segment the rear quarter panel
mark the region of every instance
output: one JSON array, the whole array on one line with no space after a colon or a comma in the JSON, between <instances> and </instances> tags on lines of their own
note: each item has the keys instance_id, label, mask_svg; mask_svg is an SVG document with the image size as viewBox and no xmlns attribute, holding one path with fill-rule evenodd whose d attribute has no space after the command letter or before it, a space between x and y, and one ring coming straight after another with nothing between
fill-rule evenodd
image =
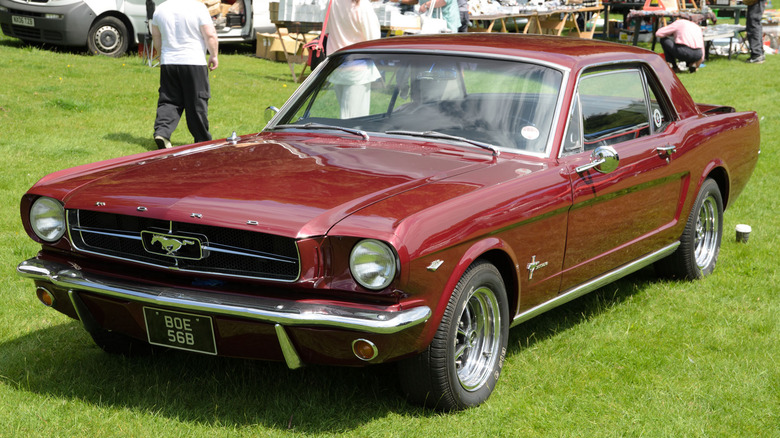
<instances>
[{"instance_id":1,"label":"rear quarter panel","mask_svg":"<svg viewBox=\"0 0 780 438\"><path fill-rule=\"evenodd\" d=\"M684 153L671 159L683 160L691 172L690 191L684 211L689 212L699 188L706 178L714 177L721 187L725 207L730 206L744 189L756 165L760 151L760 134L758 117L755 112L739 112L696 116L678 123L679 129L688 132L679 148ZM722 181L718 179L723 175Z\"/></svg>"}]
</instances>

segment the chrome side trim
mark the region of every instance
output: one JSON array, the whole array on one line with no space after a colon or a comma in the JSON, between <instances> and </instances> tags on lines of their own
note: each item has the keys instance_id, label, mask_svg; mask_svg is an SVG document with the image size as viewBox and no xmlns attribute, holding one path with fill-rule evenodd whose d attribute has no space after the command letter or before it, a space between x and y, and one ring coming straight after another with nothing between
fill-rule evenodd
<instances>
[{"instance_id":1,"label":"chrome side trim","mask_svg":"<svg viewBox=\"0 0 780 438\"><path fill-rule=\"evenodd\" d=\"M659 250L634 261L619 267L587 282L561 293L557 297L528 310L516 316L510 325L513 327L517 325L554 308L580 297L599 288L611 283L623 277L647 266L673 253L681 243L678 241Z\"/></svg>"},{"instance_id":2,"label":"chrome side trim","mask_svg":"<svg viewBox=\"0 0 780 438\"><path fill-rule=\"evenodd\" d=\"M320 327L353 330L364 333L393 334L427 321L432 313L430 307L422 306L400 311L353 307L346 303L342 305L311 303L260 297L247 297L169 287L138 284L77 270L68 265L32 258L21 263L17 268L17 273L23 277L49 282L63 289L88 292L103 296L186 311L242 318L263 323L296 326Z\"/></svg>"},{"instance_id":3,"label":"chrome side trim","mask_svg":"<svg viewBox=\"0 0 780 438\"><path fill-rule=\"evenodd\" d=\"M280 346L287 366L291 369L297 369L302 367L303 363L293 345L283 326L279 324L275 324L275 329Z\"/></svg>"}]
</instances>

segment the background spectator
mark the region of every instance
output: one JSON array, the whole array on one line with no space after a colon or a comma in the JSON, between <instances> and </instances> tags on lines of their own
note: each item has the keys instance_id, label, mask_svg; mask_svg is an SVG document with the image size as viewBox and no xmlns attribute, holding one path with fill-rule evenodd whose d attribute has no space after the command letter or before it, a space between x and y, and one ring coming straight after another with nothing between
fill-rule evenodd
<instances>
[{"instance_id":1,"label":"background spectator","mask_svg":"<svg viewBox=\"0 0 780 438\"><path fill-rule=\"evenodd\" d=\"M422 14L427 12L429 7L440 8L442 12L442 17L447 23L448 29L452 32L458 32L462 24L460 11L458 3L458 0L430 0L420 3L420 13Z\"/></svg>"},{"instance_id":2,"label":"background spectator","mask_svg":"<svg viewBox=\"0 0 780 438\"><path fill-rule=\"evenodd\" d=\"M218 68L218 43L216 31L211 18L205 5L197 0L167 0L156 8L151 24L154 50L160 54L160 83L157 113L154 128L154 139L159 148L171 148L170 138L179 123L182 112L186 112L187 126L196 143L211 140L208 121L208 101L210 97L208 71ZM209 53L208 64L205 55L207 48Z\"/></svg>"},{"instance_id":3,"label":"background spectator","mask_svg":"<svg viewBox=\"0 0 780 438\"><path fill-rule=\"evenodd\" d=\"M704 50L704 44L702 30L698 25L686 19L680 18L668 25L657 30L656 35L660 40L666 61L675 72L680 71L677 65L677 61L684 61L686 65L691 73L695 72L703 60L705 55Z\"/></svg>"},{"instance_id":4,"label":"background spectator","mask_svg":"<svg viewBox=\"0 0 780 438\"><path fill-rule=\"evenodd\" d=\"M760 64L764 62L765 58L763 46L763 31L761 22L765 7L765 0L743 0L743 4L748 4L746 20L746 34L750 51L750 57L747 62L750 63Z\"/></svg>"},{"instance_id":5,"label":"background spectator","mask_svg":"<svg viewBox=\"0 0 780 438\"><path fill-rule=\"evenodd\" d=\"M364 41L381 38L379 21L369 0L332 0L332 8L326 31L328 35L326 53L330 54L349 45Z\"/></svg>"}]
</instances>

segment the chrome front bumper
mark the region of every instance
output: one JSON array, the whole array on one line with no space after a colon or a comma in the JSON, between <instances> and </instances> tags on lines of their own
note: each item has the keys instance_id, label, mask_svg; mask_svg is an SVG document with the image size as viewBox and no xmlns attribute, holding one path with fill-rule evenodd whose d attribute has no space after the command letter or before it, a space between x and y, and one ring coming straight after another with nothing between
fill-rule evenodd
<instances>
[{"instance_id":1,"label":"chrome front bumper","mask_svg":"<svg viewBox=\"0 0 780 438\"><path fill-rule=\"evenodd\" d=\"M70 290L71 300L78 300L77 292L82 291L104 296L185 311L198 312L214 315L236 317L274 325L288 364L292 369L300 365L300 360L287 354L298 355L286 350L292 347L283 327L301 326L339 329L376 334L392 334L427 321L431 315L431 308L422 306L400 311L371 310L345 305L310 303L259 297L245 297L175 288L145 285L80 271L68 265L32 258L19 264L17 271L22 277L49 282L60 288ZM78 302L73 303L85 326L87 322L78 310Z\"/></svg>"}]
</instances>

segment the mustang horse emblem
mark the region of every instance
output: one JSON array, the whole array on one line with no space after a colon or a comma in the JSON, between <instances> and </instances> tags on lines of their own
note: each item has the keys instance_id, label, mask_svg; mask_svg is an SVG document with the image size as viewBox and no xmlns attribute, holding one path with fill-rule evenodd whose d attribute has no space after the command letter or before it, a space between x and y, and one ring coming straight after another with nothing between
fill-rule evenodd
<instances>
[{"instance_id":1,"label":"mustang horse emblem","mask_svg":"<svg viewBox=\"0 0 780 438\"><path fill-rule=\"evenodd\" d=\"M167 252L167 254L173 256L182 246L189 245L194 245L195 242L188 240L178 240L164 235L154 234L151 240L151 244L153 245L158 242L159 242L163 250Z\"/></svg>"}]
</instances>

